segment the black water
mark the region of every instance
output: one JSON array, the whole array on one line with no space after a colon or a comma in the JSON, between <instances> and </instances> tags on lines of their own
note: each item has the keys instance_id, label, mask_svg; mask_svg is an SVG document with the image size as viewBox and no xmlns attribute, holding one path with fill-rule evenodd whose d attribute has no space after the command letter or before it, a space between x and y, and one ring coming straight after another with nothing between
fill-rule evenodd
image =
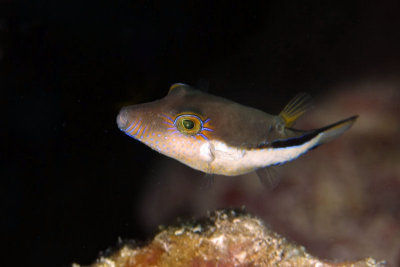
<instances>
[{"instance_id":1,"label":"black water","mask_svg":"<svg viewBox=\"0 0 400 267\"><path fill-rule=\"evenodd\" d=\"M381 75L400 68L398 4L394 0L375 6L364 1L327 3L318 1L261 1L257 4L205 1L131 1L124 0L108 1L8 1L0 2L0 86L2 90L3 113L2 150L2 204L1 237L8 250L21 252L21 256L9 259L14 261L13 266L65 266L75 261L86 265L96 258L99 251L116 244L118 237L146 240L147 234L135 216L137 207L136 203L144 184L153 182L143 178L161 156L122 134L116 127L115 118L120 107L127 104L150 101L165 96L171 83L182 82L202 86L211 93L272 112L277 112L296 92L305 91L317 96L336 83L344 82L363 75Z\"/></svg>"}]
</instances>

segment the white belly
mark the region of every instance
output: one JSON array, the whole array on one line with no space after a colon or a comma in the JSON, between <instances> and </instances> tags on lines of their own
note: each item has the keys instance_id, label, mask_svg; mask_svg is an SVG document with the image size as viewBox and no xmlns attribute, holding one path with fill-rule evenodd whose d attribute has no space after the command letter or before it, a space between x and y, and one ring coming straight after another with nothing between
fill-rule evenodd
<instances>
[{"instance_id":1,"label":"white belly","mask_svg":"<svg viewBox=\"0 0 400 267\"><path fill-rule=\"evenodd\" d=\"M222 142L218 141L212 141L204 145L203 150L205 154L210 155L213 159L210 163L210 172L212 173L230 176L243 174L260 168L287 162L296 158L315 146L318 142L320 135L318 135L302 145L280 148L247 149L242 149L229 146Z\"/></svg>"}]
</instances>

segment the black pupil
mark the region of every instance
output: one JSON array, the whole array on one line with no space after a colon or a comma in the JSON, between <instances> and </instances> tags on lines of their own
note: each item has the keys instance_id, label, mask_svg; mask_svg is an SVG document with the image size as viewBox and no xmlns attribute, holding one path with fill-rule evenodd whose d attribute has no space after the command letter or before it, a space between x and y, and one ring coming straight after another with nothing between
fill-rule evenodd
<instances>
[{"instance_id":1,"label":"black pupil","mask_svg":"<svg viewBox=\"0 0 400 267\"><path fill-rule=\"evenodd\" d=\"M192 129L194 126L194 122L190 120L183 120L183 126L187 129Z\"/></svg>"}]
</instances>

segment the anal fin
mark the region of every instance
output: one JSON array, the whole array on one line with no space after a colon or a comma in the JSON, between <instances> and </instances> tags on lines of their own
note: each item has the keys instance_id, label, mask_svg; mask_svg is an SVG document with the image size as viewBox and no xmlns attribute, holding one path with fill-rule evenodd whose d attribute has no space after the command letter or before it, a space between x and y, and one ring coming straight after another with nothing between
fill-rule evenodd
<instances>
[{"instance_id":1,"label":"anal fin","mask_svg":"<svg viewBox=\"0 0 400 267\"><path fill-rule=\"evenodd\" d=\"M215 179L215 175L210 173L207 173L203 175L201 182L200 189L203 191L207 191L212 189L214 185Z\"/></svg>"},{"instance_id":2,"label":"anal fin","mask_svg":"<svg viewBox=\"0 0 400 267\"><path fill-rule=\"evenodd\" d=\"M266 189L273 191L272 190L278 185L280 181L280 177L278 172L277 171L273 166L268 166L270 167L265 167L257 169L256 172L258 176L260 181Z\"/></svg>"}]
</instances>

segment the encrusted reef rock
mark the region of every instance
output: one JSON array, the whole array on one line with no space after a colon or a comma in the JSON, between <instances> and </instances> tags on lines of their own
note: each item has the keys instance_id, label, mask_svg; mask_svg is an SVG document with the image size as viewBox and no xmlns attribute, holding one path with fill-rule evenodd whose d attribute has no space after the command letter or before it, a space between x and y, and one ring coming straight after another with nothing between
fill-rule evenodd
<instances>
[{"instance_id":1,"label":"encrusted reef rock","mask_svg":"<svg viewBox=\"0 0 400 267\"><path fill-rule=\"evenodd\" d=\"M215 212L203 221L190 223L178 227L173 226L166 228L156 235L152 242L145 247L133 248L127 245L107 257L101 257L91 267L119 267L142 266L217 266L221 267L226 266L384 266L384 262L379 262L371 258L353 262L329 262L314 257L307 253L303 247L290 242L265 226L262 221L242 211L234 210L223 210ZM74 263L73 267L81 266Z\"/></svg>"}]
</instances>

